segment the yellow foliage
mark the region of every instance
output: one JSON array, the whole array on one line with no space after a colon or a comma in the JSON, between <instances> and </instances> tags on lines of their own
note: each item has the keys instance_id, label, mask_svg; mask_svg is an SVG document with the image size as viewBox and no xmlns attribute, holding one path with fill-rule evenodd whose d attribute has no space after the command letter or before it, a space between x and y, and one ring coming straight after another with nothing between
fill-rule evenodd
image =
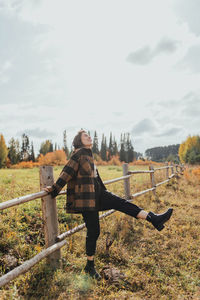
<instances>
[{"instance_id":1,"label":"yellow foliage","mask_svg":"<svg viewBox=\"0 0 200 300\"><path fill-rule=\"evenodd\" d=\"M57 151L47 153L46 155L41 154L38 159L39 166L40 165L63 165L67 163L66 155L64 151L62 150L55 150Z\"/></svg>"},{"instance_id":2,"label":"yellow foliage","mask_svg":"<svg viewBox=\"0 0 200 300\"><path fill-rule=\"evenodd\" d=\"M194 147L197 147L200 153L200 146L198 142L199 136L197 135L194 136L188 136L188 138L180 145L179 150L179 155L181 163L186 162L186 155L188 151L189 150Z\"/></svg>"},{"instance_id":3,"label":"yellow foliage","mask_svg":"<svg viewBox=\"0 0 200 300\"><path fill-rule=\"evenodd\" d=\"M6 159L8 152L8 151L5 141L4 137L1 133L0 135L0 168L4 167L6 163Z\"/></svg>"}]
</instances>

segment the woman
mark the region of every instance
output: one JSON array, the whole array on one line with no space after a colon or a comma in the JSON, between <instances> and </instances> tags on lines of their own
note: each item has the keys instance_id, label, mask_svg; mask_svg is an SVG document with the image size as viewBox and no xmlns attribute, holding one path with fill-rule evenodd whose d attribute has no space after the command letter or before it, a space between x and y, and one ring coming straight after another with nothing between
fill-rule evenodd
<instances>
[{"instance_id":1,"label":"woman","mask_svg":"<svg viewBox=\"0 0 200 300\"><path fill-rule=\"evenodd\" d=\"M107 190L100 177L97 169L95 165L91 148L92 148L92 140L85 130L80 130L75 137L73 141L74 150L68 162L64 167L57 181L51 186L45 188L44 190L50 193L52 197L56 197L64 186L67 184L67 200L66 211L69 213L81 213L85 222L87 230L86 245L87 263L84 270L92 277L98 280L102 278L95 269L94 262L94 256L96 248L96 242L100 234L99 217L99 211L114 209L129 215L137 219L143 219L149 221L157 230L161 231L164 227L164 223L169 220L172 214L173 210L172 208L168 209L165 213L158 215L151 212L148 213L141 208L130 202L108 191Z\"/></svg>"}]
</instances>

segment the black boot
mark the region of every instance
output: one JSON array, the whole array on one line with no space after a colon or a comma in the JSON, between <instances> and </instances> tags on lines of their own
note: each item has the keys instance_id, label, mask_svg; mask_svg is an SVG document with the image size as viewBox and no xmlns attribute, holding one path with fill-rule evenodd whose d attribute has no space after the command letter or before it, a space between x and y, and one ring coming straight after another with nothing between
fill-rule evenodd
<instances>
[{"instance_id":1,"label":"black boot","mask_svg":"<svg viewBox=\"0 0 200 300\"><path fill-rule=\"evenodd\" d=\"M161 214L154 214L153 212L149 212L147 216L146 220L152 223L155 228L159 231L161 231L164 227L164 223L169 220L172 214L173 210L172 208L169 208L165 213Z\"/></svg>"},{"instance_id":2,"label":"black boot","mask_svg":"<svg viewBox=\"0 0 200 300\"><path fill-rule=\"evenodd\" d=\"M93 278L97 280L101 280L101 276L100 275L95 269L94 264L94 260L90 261L91 260L87 260L87 263L84 269L85 272L87 273Z\"/></svg>"}]
</instances>

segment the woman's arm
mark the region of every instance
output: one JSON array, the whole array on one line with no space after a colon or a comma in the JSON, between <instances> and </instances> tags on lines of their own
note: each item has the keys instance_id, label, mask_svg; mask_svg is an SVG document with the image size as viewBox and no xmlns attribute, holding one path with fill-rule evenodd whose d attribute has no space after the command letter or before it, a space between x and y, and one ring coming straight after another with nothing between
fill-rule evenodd
<instances>
[{"instance_id":1,"label":"woman's arm","mask_svg":"<svg viewBox=\"0 0 200 300\"><path fill-rule=\"evenodd\" d=\"M64 167L59 176L56 182L51 186L44 188L44 190L51 194L52 197L56 197L62 189L72 177L76 176L78 170L80 157L80 151L79 151L74 154L71 157L67 163Z\"/></svg>"}]
</instances>

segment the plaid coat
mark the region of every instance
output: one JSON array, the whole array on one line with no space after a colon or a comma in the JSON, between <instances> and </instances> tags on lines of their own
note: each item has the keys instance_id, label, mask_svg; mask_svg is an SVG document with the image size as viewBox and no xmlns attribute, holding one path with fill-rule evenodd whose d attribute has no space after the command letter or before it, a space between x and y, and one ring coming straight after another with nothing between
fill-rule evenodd
<instances>
[{"instance_id":1,"label":"plaid coat","mask_svg":"<svg viewBox=\"0 0 200 300\"><path fill-rule=\"evenodd\" d=\"M64 167L59 176L59 177L52 187L52 191L50 193L52 197L56 197L63 187L67 184L67 193L66 212L71 213L80 213L84 211L91 211L98 210L98 204L95 198L94 173L94 161L91 149L83 147L75 150L67 163ZM97 169L98 178L103 189L107 189L106 188L101 179Z\"/></svg>"}]
</instances>

